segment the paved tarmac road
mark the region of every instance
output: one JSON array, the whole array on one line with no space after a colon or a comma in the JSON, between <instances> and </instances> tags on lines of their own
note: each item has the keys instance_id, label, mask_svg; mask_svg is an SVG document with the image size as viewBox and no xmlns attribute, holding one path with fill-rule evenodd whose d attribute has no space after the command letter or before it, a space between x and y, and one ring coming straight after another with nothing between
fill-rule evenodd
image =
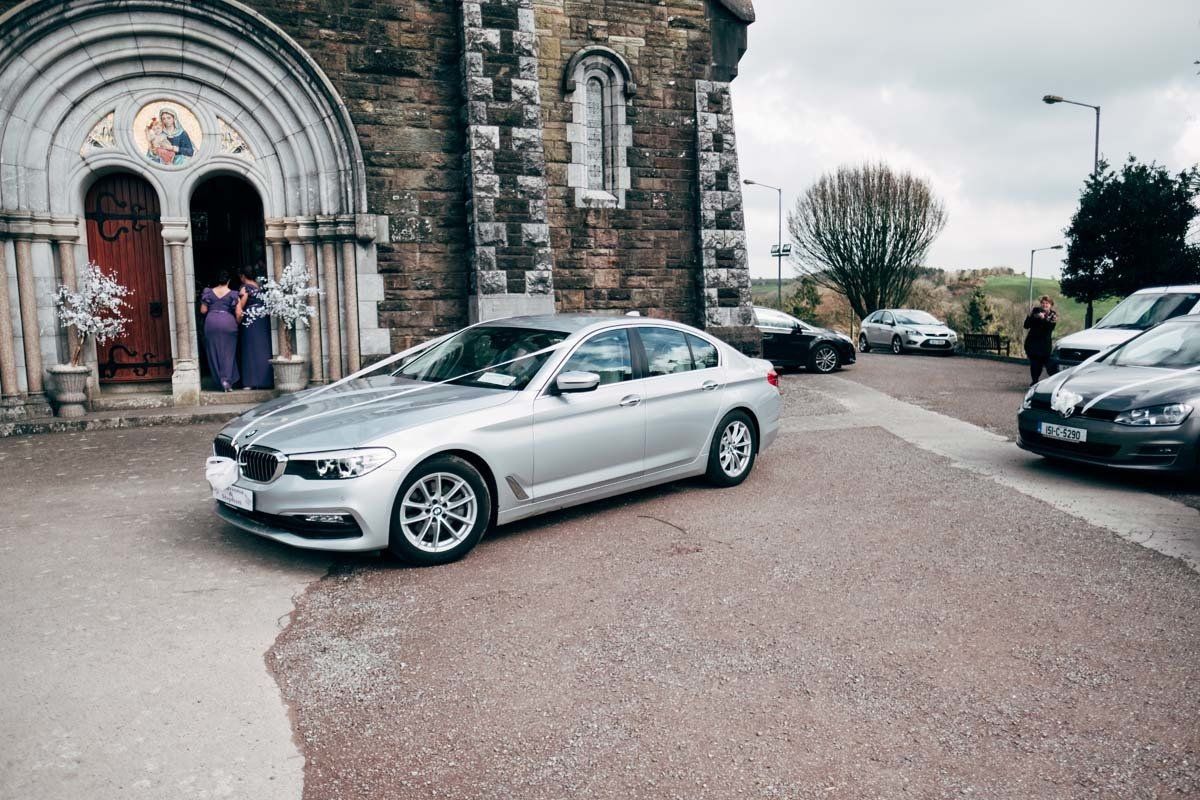
<instances>
[{"instance_id":1,"label":"paved tarmac road","mask_svg":"<svg viewBox=\"0 0 1200 800\"><path fill-rule=\"evenodd\" d=\"M1161 497L1044 473L992 432L899 401L864 386L876 358L838 376L787 375L785 432L742 487L720 492L691 481L527 522L492 535L466 560L440 569L411 570L384 559L330 559L265 543L220 524L209 512L200 459L213 432L200 427L50 436L0 442L0 536L0 679L0 797L75 798L471 798L1148 797L1200 795L1200 576L1184 564L1196 543L1186 536L1144 537L1132 523L1147 517L1183 534L1195 527L1196 511Z\"/></svg>"},{"instance_id":2,"label":"paved tarmac road","mask_svg":"<svg viewBox=\"0 0 1200 800\"><path fill-rule=\"evenodd\" d=\"M1016 414L1029 382L1028 367L1021 364L981 359L910 354L902 356L874 352L860 355L858 363L837 375L884 392L896 398L978 425L1015 441L1017 436ZM1200 487L1193 476L1181 477L1142 473L1121 472L1085 466L1059 465L1056 470L1087 475L1089 480L1154 492L1200 509ZM819 385L819 381L810 381L805 385ZM1026 454L1029 459L1038 460L1036 455Z\"/></svg>"},{"instance_id":3,"label":"paved tarmac road","mask_svg":"<svg viewBox=\"0 0 1200 800\"><path fill-rule=\"evenodd\" d=\"M343 572L312 586L269 657L293 710L307 757L305 798L812 798L979 797L994 798L1152 797L1200 794L1197 682L1200 678L1200 578L1179 561L1129 542L1011 487L1010 445L984 430L906 405L836 377L798 375L786 377L788 413L784 434L744 486L722 492L689 482L528 522L487 538L467 560L440 569L410 570L389 563ZM1122 506L1147 509L1191 530L1195 511L1163 499L1105 489ZM1076 487L1037 483L1032 488L1061 505ZM891 434L854 409L884 409ZM1099 518L1119 527L1131 518L1108 512ZM1197 553L1191 539L1162 545ZM941 447L964 461L933 455Z\"/></svg>"}]
</instances>

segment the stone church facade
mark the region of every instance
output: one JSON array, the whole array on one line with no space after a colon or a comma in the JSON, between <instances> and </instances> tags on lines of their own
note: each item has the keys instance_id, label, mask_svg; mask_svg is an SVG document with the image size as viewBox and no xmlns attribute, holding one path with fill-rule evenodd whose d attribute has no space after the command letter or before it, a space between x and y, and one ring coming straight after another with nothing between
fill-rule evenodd
<instances>
[{"instance_id":1,"label":"stone church facade","mask_svg":"<svg viewBox=\"0 0 1200 800\"><path fill-rule=\"evenodd\" d=\"M286 262L302 263L322 292L313 326L298 336L314 382L336 380L368 361L472 321L528 313L635 310L697 324L751 351L755 348L730 87L755 14L749 0L324 0L309 3L158 0L0 0L0 276L0 416L11 419L44 413L48 366L67 362L73 342L55 321L53 298L57 285L75 286L80 265L92 259L132 288L129 331L104 347L84 349L93 371L89 394L136 389L169 393L176 404L195 405L206 382L196 298L221 270L251 265L278 276Z\"/></svg>"}]
</instances>

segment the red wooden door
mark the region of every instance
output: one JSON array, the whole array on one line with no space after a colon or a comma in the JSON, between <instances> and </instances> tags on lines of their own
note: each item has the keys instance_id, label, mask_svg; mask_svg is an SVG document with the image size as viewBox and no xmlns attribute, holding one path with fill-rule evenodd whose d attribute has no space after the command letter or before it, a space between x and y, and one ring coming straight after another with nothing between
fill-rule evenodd
<instances>
[{"instance_id":1,"label":"red wooden door","mask_svg":"<svg viewBox=\"0 0 1200 800\"><path fill-rule=\"evenodd\" d=\"M101 382L138 382L167 380L172 374L171 338L159 202L156 192L148 182L134 175L120 173L103 177L92 186L84 200L89 258L131 290L126 311L129 321L123 335L104 344L97 352Z\"/></svg>"}]
</instances>

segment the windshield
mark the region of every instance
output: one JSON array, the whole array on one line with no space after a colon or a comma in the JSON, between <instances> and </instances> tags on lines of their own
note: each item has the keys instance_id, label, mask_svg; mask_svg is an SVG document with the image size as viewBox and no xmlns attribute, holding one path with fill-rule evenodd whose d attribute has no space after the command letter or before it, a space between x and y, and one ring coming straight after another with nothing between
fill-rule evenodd
<instances>
[{"instance_id":1,"label":"windshield","mask_svg":"<svg viewBox=\"0 0 1200 800\"><path fill-rule=\"evenodd\" d=\"M1114 351L1106 360L1114 366L1130 366L1176 368L1188 368L1200 366L1200 324L1174 323L1160 326L1136 337Z\"/></svg>"},{"instance_id":2,"label":"windshield","mask_svg":"<svg viewBox=\"0 0 1200 800\"><path fill-rule=\"evenodd\" d=\"M1168 319L1188 313L1200 300L1200 293L1162 293L1160 294L1137 294L1129 296L1104 317L1095 327L1100 328L1118 328L1144 330L1152 327Z\"/></svg>"},{"instance_id":3,"label":"windshield","mask_svg":"<svg viewBox=\"0 0 1200 800\"><path fill-rule=\"evenodd\" d=\"M515 391L523 390L551 354L545 353L529 358L520 358L561 342L569 335L563 332L501 326L482 326L467 329L426 350L404 363L393 375L428 382L442 382Z\"/></svg>"},{"instance_id":4,"label":"windshield","mask_svg":"<svg viewBox=\"0 0 1200 800\"><path fill-rule=\"evenodd\" d=\"M939 325L943 324L937 318L923 311L898 311L894 313L898 324L922 325Z\"/></svg>"}]
</instances>

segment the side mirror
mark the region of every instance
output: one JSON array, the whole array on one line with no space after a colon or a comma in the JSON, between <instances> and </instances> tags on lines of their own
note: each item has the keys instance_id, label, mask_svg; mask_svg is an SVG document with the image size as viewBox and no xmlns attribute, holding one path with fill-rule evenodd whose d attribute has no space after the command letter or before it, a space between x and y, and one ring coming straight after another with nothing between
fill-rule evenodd
<instances>
[{"instance_id":1,"label":"side mirror","mask_svg":"<svg viewBox=\"0 0 1200 800\"><path fill-rule=\"evenodd\" d=\"M595 390L600 384L601 377L597 373L578 371L567 371L559 374L555 381L555 388L557 393L562 394L587 392Z\"/></svg>"}]
</instances>

